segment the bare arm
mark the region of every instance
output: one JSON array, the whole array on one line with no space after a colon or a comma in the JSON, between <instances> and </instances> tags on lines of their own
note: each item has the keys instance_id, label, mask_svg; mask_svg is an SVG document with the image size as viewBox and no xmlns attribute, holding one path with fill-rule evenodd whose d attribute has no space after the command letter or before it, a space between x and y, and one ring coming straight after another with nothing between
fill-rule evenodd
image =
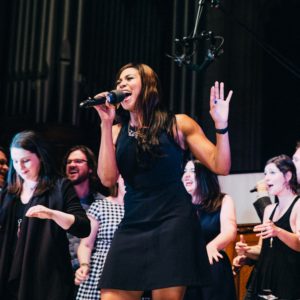
<instances>
[{"instance_id":1,"label":"bare arm","mask_svg":"<svg viewBox=\"0 0 300 300\"><path fill-rule=\"evenodd\" d=\"M216 174L226 175L229 173L231 165L231 156L228 132L222 134L216 133L216 146L208 140L200 126L191 118L185 115L177 115L176 118L179 131L184 140L183 142L187 145L195 157ZM214 86L211 88L210 95L210 113L217 129L225 129L228 125L229 104L232 96L232 91L230 91L226 99L224 99L224 84L216 82Z\"/></svg>"},{"instance_id":2,"label":"bare arm","mask_svg":"<svg viewBox=\"0 0 300 300\"><path fill-rule=\"evenodd\" d=\"M116 132L116 126L112 126L115 116L115 107L106 103L107 104L95 106L95 108L101 120L101 134L100 147L98 159L98 167L97 172L100 179L103 185L109 187L115 184L117 180L119 172L118 171L115 153L115 149L114 140ZM106 95L106 92L97 95L94 97L102 97Z\"/></svg>"},{"instance_id":3,"label":"bare arm","mask_svg":"<svg viewBox=\"0 0 300 300\"><path fill-rule=\"evenodd\" d=\"M299 223L297 220L300 216L300 207L299 202L295 204L292 212L290 221L293 232L290 232L275 225L269 218L271 213L269 207L274 207L274 205L271 205L266 208L263 224L255 226L254 231L259 233L256 235L259 236L263 239L271 238L276 237L279 239L289 247L295 251L300 252L300 241L296 234L299 229L297 227Z\"/></svg>"},{"instance_id":4,"label":"bare arm","mask_svg":"<svg viewBox=\"0 0 300 300\"><path fill-rule=\"evenodd\" d=\"M222 256L219 251L227 247L229 243L235 240L237 230L235 210L233 201L230 196L226 195L225 194L222 204L220 216L221 229L219 235L214 238L211 242L207 244L207 250L209 258L210 263L212 264L214 260L218 261Z\"/></svg>"},{"instance_id":5,"label":"bare arm","mask_svg":"<svg viewBox=\"0 0 300 300\"><path fill-rule=\"evenodd\" d=\"M79 285L80 284L88 278L90 267L90 260L92 251L94 247L95 242L99 228L99 222L96 220L91 216L89 216L89 217L91 224L91 232L89 236L85 238L81 239L77 252L77 256L80 264L80 267L76 270L75 277L75 284Z\"/></svg>"},{"instance_id":6,"label":"bare arm","mask_svg":"<svg viewBox=\"0 0 300 300\"><path fill-rule=\"evenodd\" d=\"M36 205L28 209L27 213L26 211L26 216L29 217L34 217L42 219L50 219L52 220L65 230L68 230L73 224L75 220L75 218L73 214L69 214L61 211L50 209L44 206L40 205Z\"/></svg>"}]
</instances>

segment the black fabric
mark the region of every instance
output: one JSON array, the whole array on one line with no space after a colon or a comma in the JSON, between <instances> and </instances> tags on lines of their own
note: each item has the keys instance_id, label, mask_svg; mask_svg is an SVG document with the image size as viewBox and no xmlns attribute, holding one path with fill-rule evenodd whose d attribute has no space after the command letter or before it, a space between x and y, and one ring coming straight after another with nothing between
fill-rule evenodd
<instances>
[{"instance_id":1,"label":"black fabric","mask_svg":"<svg viewBox=\"0 0 300 300\"><path fill-rule=\"evenodd\" d=\"M266 290L272 291L272 294L281 299L293 300L300 299L300 253L293 250L276 237L273 237L272 248L270 244L270 239L264 239L260 256L256 268L256 275L250 287L252 291L254 300L259 295L264 295ZM299 197L297 197L283 216L278 220L274 222L275 225L287 231L292 232L290 224L290 216L296 201L299 201ZM272 220L276 209L278 205L276 205L269 219Z\"/></svg>"},{"instance_id":2,"label":"black fabric","mask_svg":"<svg viewBox=\"0 0 300 300\"><path fill-rule=\"evenodd\" d=\"M116 154L119 169L126 183L125 208L125 215L115 234L110 250L108 254L99 286L101 288L111 288L127 290L150 290L167 287L176 286L200 285L207 284L210 280L210 273L208 260L204 242L197 221L197 217L191 203L191 197L186 191L181 180L183 169L183 157L184 151L164 131L160 136L160 151L161 155L149 164L139 164L136 155L136 141L134 137L129 137L127 133L127 124L121 130L117 143ZM142 158L148 160L146 155Z\"/></svg>"},{"instance_id":3,"label":"black fabric","mask_svg":"<svg viewBox=\"0 0 300 300\"><path fill-rule=\"evenodd\" d=\"M233 276L230 261L225 251L221 251L223 258L218 261L220 262L214 262L213 265L210 265L212 276L212 284L208 286L197 288L189 288L187 291L184 299L187 300L236 300L236 294ZM199 222L199 226L201 226L206 244L213 240L220 232L220 209L214 212L207 212L197 205L196 207L198 214Z\"/></svg>"},{"instance_id":4,"label":"black fabric","mask_svg":"<svg viewBox=\"0 0 300 300\"><path fill-rule=\"evenodd\" d=\"M265 197L261 197L256 200L253 204L258 216L259 217L261 222L263 221L263 217L264 211L266 207L267 206L271 204L272 204L270 197L266 196Z\"/></svg>"},{"instance_id":5,"label":"black fabric","mask_svg":"<svg viewBox=\"0 0 300 300\"><path fill-rule=\"evenodd\" d=\"M68 246L68 242L65 231L53 221L46 219L30 218L24 217L21 226L20 236L17 242L15 252L12 251L13 243L16 231L16 199L11 195L5 192L1 195L0 202L0 289L1 300L10 300L16 297L19 300L53 300L72 299L73 295L73 276ZM43 205L50 208L75 215L75 222L68 231L73 234L80 237L88 236L90 229L90 224L85 212L82 208L72 184L67 180L63 179L57 181L55 187L49 190L42 195L31 198L27 205L26 210L35 205Z\"/></svg>"}]
</instances>

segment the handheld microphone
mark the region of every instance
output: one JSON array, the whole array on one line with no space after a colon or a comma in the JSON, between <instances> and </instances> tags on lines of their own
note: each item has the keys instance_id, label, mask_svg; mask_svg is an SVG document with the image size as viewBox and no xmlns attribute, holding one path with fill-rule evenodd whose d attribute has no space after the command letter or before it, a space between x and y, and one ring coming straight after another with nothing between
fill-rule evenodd
<instances>
[{"instance_id":1,"label":"handheld microphone","mask_svg":"<svg viewBox=\"0 0 300 300\"><path fill-rule=\"evenodd\" d=\"M255 187L253 188L249 191L250 193L257 192L257 188Z\"/></svg>"},{"instance_id":2,"label":"handheld microphone","mask_svg":"<svg viewBox=\"0 0 300 300\"><path fill-rule=\"evenodd\" d=\"M94 98L90 98L81 102L79 105L80 108L89 108L98 105L106 103L106 101L110 104L115 105L123 101L127 96L131 95L131 93L125 92L118 90L113 90L109 92L106 97Z\"/></svg>"}]
</instances>

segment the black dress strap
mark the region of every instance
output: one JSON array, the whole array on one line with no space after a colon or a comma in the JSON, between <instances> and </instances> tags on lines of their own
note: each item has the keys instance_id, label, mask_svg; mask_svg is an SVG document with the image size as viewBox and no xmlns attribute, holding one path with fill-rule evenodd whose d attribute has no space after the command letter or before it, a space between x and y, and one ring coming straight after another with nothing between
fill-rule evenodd
<instances>
[{"instance_id":1,"label":"black dress strap","mask_svg":"<svg viewBox=\"0 0 300 300\"><path fill-rule=\"evenodd\" d=\"M285 214L290 213L297 201L300 197L300 196L297 196L293 201L289 208L288 209L285 213L284 215L287 215ZM277 208L279 203L277 203L271 214L269 218L269 220L273 221L273 217L275 213L276 208Z\"/></svg>"}]
</instances>

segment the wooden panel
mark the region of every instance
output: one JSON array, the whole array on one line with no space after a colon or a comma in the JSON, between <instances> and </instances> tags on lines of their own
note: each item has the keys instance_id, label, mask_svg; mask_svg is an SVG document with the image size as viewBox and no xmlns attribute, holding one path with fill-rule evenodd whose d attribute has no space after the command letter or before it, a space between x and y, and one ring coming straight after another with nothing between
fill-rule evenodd
<instances>
[{"instance_id":1,"label":"wooden panel","mask_svg":"<svg viewBox=\"0 0 300 300\"><path fill-rule=\"evenodd\" d=\"M235 243L240 240L240 234L243 234L246 241L249 245L254 245L258 243L258 236L257 238L254 232L253 234L253 227L257 224L241 224L243 225L238 225L238 233L236 239L236 241L232 243L226 248L226 252L229 257L229 258L232 263L233 258L237 255L235 251ZM246 285L251 272L253 267L251 266L244 266L240 271L235 277L235 282L237 297L238 300L243 300L246 292Z\"/></svg>"}]
</instances>

